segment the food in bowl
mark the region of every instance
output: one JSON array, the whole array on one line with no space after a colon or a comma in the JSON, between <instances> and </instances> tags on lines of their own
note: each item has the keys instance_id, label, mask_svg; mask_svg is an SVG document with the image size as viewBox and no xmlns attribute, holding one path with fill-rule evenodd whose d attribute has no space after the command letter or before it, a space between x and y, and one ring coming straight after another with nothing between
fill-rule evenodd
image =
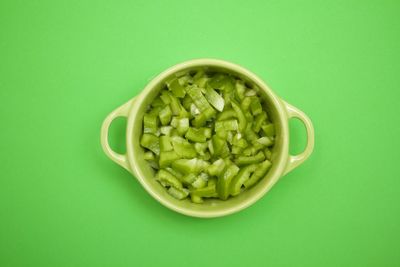
<instances>
[{"instance_id":1,"label":"food in bowl","mask_svg":"<svg viewBox=\"0 0 400 267\"><path fill-rule=\"evenodd\" d=\"M205 69L178 74L167 80L164 87L149 106L143 118L143 131L140 141L141 146L145 149L144 156L146 160L155 171L155 179L174 197L181 200L189 197L193 203L202 203L204 198L217 198L224 200L238 195L243 191L257 184L267 173L271 167L271 152L275 139L275 126L269 119L266 104L260 96L258 87L247 84L241 79L233 75L219 72L209 72Z\"/></svg>"}]
</instances>

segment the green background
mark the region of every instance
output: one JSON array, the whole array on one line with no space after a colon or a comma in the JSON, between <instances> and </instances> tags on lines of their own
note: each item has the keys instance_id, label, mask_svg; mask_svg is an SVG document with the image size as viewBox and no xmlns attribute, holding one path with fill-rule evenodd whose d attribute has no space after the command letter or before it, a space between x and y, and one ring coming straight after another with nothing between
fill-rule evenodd
<instances>
[{"instance_id":1,"label":"green background","mask_svg":"<svg viewBox=\"0 0 400 267\"><path fill-rule=\"evenodd\" d=\"M399 163L400 31L400 1L275 1L99 1L2 1L0 11L0 266L295 266L400 266L400 180ZM250 208L228 217L207 220L187 217L168 210L152 199L129 173L106 158L101 149L99 137L101 123L108 113L140 92L150 79L166 68L182 61L201 57L220 58L240 64L259 75L280 96L309 115L314 123L316 138L315 151L309 160L284 178L263 198ZM305 142L305 133L300 123L291 123L291 152L300 152ZM119 151L123 146L123 120L112 128L113 146Z\"/></svg>"}]
</instances>

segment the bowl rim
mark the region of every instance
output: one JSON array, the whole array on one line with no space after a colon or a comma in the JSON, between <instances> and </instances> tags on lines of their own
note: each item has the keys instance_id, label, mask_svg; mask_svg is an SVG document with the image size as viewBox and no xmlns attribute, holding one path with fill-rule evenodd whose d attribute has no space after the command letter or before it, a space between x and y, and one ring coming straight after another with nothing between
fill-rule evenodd
<instances>
[{"instance_id":1,"label":"bowl rim","mask_svg":"<svg viewBox=\"0 0 400 267\"><path fill-rule=\"evenodd\" d=\"M219 217L224 216L238 212L250 206L263 197L275 184L282 176L288 162L289 154L288 148L289 146L289 137L287 111L282 101L268 86L265 82L256 75L247 69L239 65L224 60L208 58L201 58L185 61L177 64L165 70L155 77L147 84L139 95L135 98L133 102L143 103L143 101L152 90L158 85L160 81L175 73L189 68L204 67L208 66L224 68L240 74L252 81L262 90L268 95L269 100L273 102L277 112L281 127L282 142L280 156L277 163L278 165L269 179L262 189L258 191L250 197L237 205L219 210L193 210L189 208L180 207L155 192L150 184L146 180L145 176L140 168L138 167L137 160L133 147L133 127L135 123L136 115L141 105L132 104L128 113L126 139L126 148L128 163L130 168L139 182L150 195L164 206L172 210L182 214L194 217L206 218Z\"/></svg>"}]
</instances>

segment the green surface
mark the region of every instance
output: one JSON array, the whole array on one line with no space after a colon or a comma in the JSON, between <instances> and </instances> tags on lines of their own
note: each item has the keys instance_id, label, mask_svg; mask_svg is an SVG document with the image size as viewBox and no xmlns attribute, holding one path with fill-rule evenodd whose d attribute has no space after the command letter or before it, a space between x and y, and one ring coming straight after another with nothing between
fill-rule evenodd
<instances>
[{"instance_id":1,"label":"green surface","mask_svg":"<svg viewBox=\"0 0 400 267\"><path fill-rule=\"evenodd\" d=\"M0 171L0 266L159 266L163 265L186 266L400 266L400 224L399 125L400 49L400 1L246 1L241 6L228 1L58 1L4 1L0 3ZM241 64L260 76L284 99L306 112L313 120L316 136L315 152L306 163L286 176L262 199L253 206L237 214L222 218L205 220L187 217L170 211L151 198L129 173L106 158L100 147L99 135L101 122L109 112L138 93L151 78L167 67L182 61L201 57L215 57ZM303 129L293 122L292 151L300 151L304 142Z\"/></svg>"}]
</instances>

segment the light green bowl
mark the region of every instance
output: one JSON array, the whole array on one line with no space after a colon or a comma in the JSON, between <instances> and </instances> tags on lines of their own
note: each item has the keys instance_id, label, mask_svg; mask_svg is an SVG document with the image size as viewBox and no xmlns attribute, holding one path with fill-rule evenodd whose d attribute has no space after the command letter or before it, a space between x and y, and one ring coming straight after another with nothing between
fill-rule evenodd
<instances>
[{"instance_id":1,"label":"light green bowl","mask_svg":"<svg viewBox=\"0 0 400 267\"><path fill-rule=\"evenodd\" d=\"M303 163L311 155L314 144L314 131L310 119L301 111L282 100L257 76L241 66L221 60L211 59L195 59L178 64L163 72L151 81L138 96L119 107L109 114L103 123L101 131L101 143L105 153L112 160L126 169L136 177L149 194L162 204L170 209L183 214L196 217L216 217L223 216L237 212L253 204L269 191L274 184L284 175ZM230 198L225 201L214 199L205 200L204 204L195 204L188 200L178 200L169 195L166 191L154 178L154 172L144 159L144 151L141 147L139 142L142 131L142 119L147 107L163 87L167 78L179 72L185 72L199 68L205 68L210 70L234 74L247 82L257 85L261 90L261 96L265 99L271 119L276 127L276 142L272 151L272 167L265 177L254 187L245 191L238 196ZM307 144L304 152L298 155L289 155L289 135L288 122L290 118L298 118L305 124L307 135ZM118 117L127 117L126 142L126 154L118 154L111 149L108 142L108 129L113 120Z\"/></svg>"}]
</instances>

